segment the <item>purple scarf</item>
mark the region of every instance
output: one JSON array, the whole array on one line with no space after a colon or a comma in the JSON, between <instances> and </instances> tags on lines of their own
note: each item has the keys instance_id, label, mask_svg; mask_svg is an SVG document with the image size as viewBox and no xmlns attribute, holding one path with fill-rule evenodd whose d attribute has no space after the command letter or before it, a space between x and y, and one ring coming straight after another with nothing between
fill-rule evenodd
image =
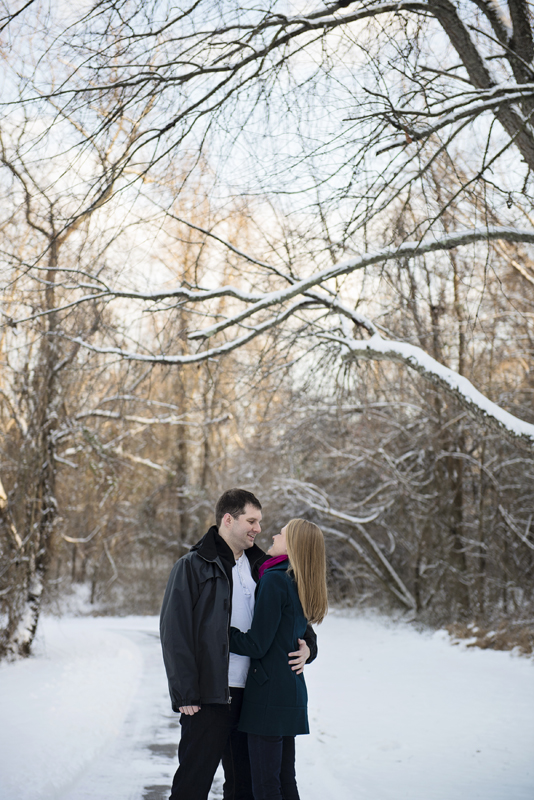
<instances>
[{"instance_id":1,"label":"purple scarf","mask_svg":"<svg viewBox=\"0 0 534 800\"><path fill-rule=\"evenodd\" d=\"M280 555L270 558L262 564L259 568L259 575L260 580L266 570L273 566L286 560L288 560L288 555Z\"/></svg>"}]
</instances>

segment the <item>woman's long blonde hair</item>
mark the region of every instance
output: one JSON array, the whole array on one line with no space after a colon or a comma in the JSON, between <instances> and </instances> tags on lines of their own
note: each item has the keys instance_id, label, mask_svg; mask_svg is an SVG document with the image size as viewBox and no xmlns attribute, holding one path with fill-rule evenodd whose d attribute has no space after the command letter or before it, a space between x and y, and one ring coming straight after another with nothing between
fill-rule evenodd
<instances>
[{"instance_id":1,"label":"woman's long blonde hair","mask_svg":"<svg viewBox=\"0 0 534 800\"><path fill-rule=\"evenodd\" d=\"M305 616L310 623L321 623L326 614L328 606L326 579L326 562L324 538L323 534L319 527L313 523L302 519L297 518L291 520L286 527L286 543L288 556L297 586L299 597Z\"/></svg>"}]
</instances>

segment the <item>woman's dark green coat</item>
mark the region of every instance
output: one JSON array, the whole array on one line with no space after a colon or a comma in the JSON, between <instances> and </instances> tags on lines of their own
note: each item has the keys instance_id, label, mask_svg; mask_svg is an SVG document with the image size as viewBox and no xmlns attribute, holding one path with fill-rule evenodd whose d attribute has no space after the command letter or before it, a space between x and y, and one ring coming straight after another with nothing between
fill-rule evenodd
<instances>
[{"instance_id":1,"label":"woman's dark green coat","mask_svg":"<svg viewBox=\"0 0 534 800\"><path fill-rule=\"evenodd\" d=\"M290 736L309 733L307 714L307 692L303 674L297 675L288 664L288 653L298 650L298 639L303 637L307 624L298 595L297 587L286 561L275 565L265 572L258 585L256 596L253 621L249 631L245 633L231 627L230 650L235 653L252 657L245 689L239 729L248 733L269 736Z\"/></svg>"}]
</instances>

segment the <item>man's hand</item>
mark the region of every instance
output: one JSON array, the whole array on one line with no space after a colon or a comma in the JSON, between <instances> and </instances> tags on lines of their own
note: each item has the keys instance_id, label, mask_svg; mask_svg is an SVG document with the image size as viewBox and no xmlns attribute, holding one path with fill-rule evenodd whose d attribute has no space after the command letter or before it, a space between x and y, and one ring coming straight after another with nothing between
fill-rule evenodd
<instances>
[{"instance_id":1,"label":"man's hand","mask_svg":"<svg viewBox=\"0 0 534 800\"><path fill-rule=\"evenodd\" d=\"M179 711L183 714L188 715L193 715L199 711L200 711L200 706L194 705L196 706L189 706L179 707Z\"/></svg>"},{"instance_id":2,"label":"man's hand","mask_svg":"<svg viewBox=\"0 0 534 800\"><path fill-rule=\"evenodd\" d=\"M290 658L289 665L291 666L292 670L299 674L303 672L305 664L310 655L310 650L304 639L298 639L299 646L299 650L295 652L291 652L288 654Z\"/></svg>"}]
</instances>

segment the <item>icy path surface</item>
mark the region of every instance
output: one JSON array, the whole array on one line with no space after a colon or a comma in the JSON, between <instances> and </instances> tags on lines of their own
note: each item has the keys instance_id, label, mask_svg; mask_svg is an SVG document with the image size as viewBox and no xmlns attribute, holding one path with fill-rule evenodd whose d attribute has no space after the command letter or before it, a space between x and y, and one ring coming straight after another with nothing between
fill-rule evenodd
<instances>
[{"instance_id":1,"label":"icy path surface","mask_svg":"<svg viewBox=\"0 0 534 800\"><path fill-rule=\"evenodd\" d=\"M318 630L320 654L316 663L305 669L309 693L311 734L297 739L297 771L301 800L532 800L534 793L534 662L507 653L453 648L442 634L419 634L411 628L372 617L352 616L333 612ZM160 652L156 618L44 619L35 659L0 667L0 800L166 800L175 765L180 723L170 708ZM222 798L220 772L212 789L211 800Z\"/></svg>"}]
</instances>

